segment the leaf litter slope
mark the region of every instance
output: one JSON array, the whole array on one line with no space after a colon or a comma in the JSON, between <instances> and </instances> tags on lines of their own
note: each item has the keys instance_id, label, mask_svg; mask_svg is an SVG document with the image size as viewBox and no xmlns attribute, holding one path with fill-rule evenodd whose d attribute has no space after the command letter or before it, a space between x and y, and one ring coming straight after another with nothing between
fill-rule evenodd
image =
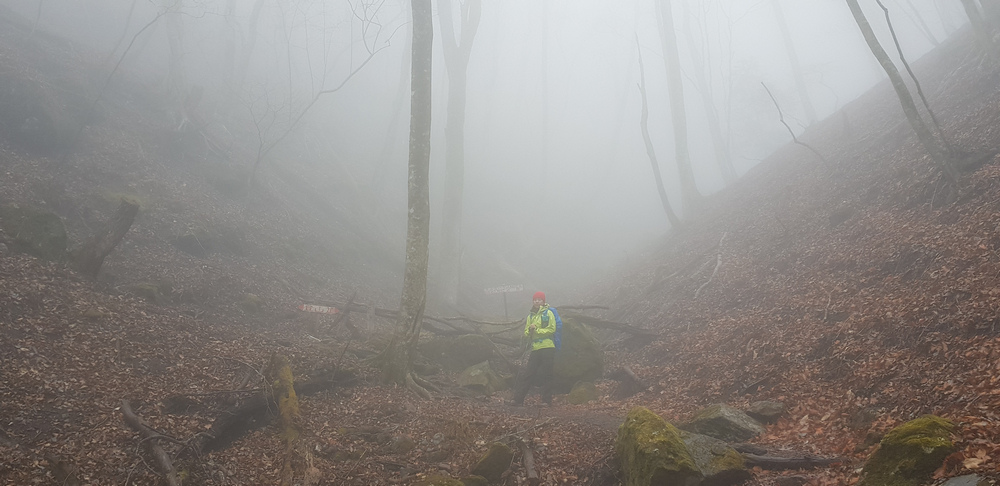
<instances>
[{"instance_id":1,"label":"leaf litter slope","mask_svg":"<svg viewBox=\"0 0 1000 486\"><path fill-rule=\"evenodd\" d=\"M996 301L1000 294L999 169L995 158L965 175L957 193L942 187L906 126L889 87L881 86L803 136L834 165L823 167L802 147L788 146L743 177L736 186L708 200L700 219L677 233L626 279L606 282L592 300L611 304L616 319L657 329L661 337L643 348L623 340L608 345L613 364L629 366L652 386L627 400L611 399L612 382L599 383L603 399L588 405L510 411L493 399L475 400L453 397L424 402L401 390L372 384L373 373L343 346L375 349L334 331L321 343L310 337L329 330L281 312L297 302L294 282L309 276L309 265L269 265L280 251L270 232L297 232L291 211L243 211L205 188L186 190L185 171L135 156L134 147L157 130L140 109L112 108L134 130L95 128L88 157L75 161L80 177L68 177L60 194L77 204L98 185L88 171L105 171L159 195L179 191L188 202L172 209L206 221L239 219L255 230L247 232L248 254L190 258L164 243L169 214L151 211L108 265L119 281L92 285L61 266L18 255L0 256L0 359L2 363L0 398L0 478L7 484L151 484L157 476L136 435L124 425L117 407L126 398L152 426L182 440L207 430L215 417L238 404L232 391L251 367L259 368L274 351L288 355L300 380L346 364L361 369L361 384L302 398L302 461L318 469L328 484L398 484L437 470L462 475L490 440L514 434L531 439L545 484L586 484L604 474L614 433L613 420L635 405L647 406L670 420L682 420L699 407L719 400L739 405L764 398L784 401L791 410L758 441L769 447L863 460L865 438L922 413L938 413L959 423L960 451L940 474L998 473L996 368L1000 347ZM952 42L918 63L923 83L955 143L974 150L1000 146L1000 103L993 68L981 62L967 42ZM256 484L277 482L285 443L276 429L266 427L252 432L224 450L181 461L194 484ZM54 163L3 146L4 195L17 202L34 202ZM177 287L225 291L208 299L154 304L124 292L125 284L159 272L169 273ZM828 470L801 472L818 484L847 484L857 479L857 462ZM232 303L248 292L261 296L266 304L263 315L244 314ZM359 285L359 275L345 271L326 291L344 297L344 289ZM393 452L388 444L400 433L419 443L412 452ZM754 484L773 484L778 474L759 471ZM391 290L384 280L367 284L373 293ZM72 232L85 219L65 215ZM285 284L269 282L263 275L280 275Z\"/></svg>"},{"instance_id":2,"label":"leaf litter slope","mask_svg":"<svg viewBox=\"0 0 1000 486\"><path fill-rule=\"evenodd\" d=\"M996 83L997 67L983 61L969 44L952 41L918 62L918 74L948 135L957 147L986 155L968 165L956 191L948 187L935 172L903 119L890 87L884 83L807 132L803 139L832 161L826 167L801 146L789 145L744 176L737 185L711 201L699 221L679 231L639 270L616 283L607 283L610 304L621 309L615 317L661 329L661 339L635 352L623 351L616 357L654 385L649 392L629 400L629 405L648 405L667 416L680 418L698 406L720 401L741 404L764 399L784 401L791 409L787 417L769 429L763 443L862 460L869 451L864 439L921 414L937 413L959 423L960 450L938 474L942 476L973 472L995 477L1000 470L997 413L1000 397L997 374L1000 351L1000 204L1000 171L995 154L1000 147L1000 92ZM856 464L810 474L818 484L847 484L856 480Z\"/></svg>"}]
</instances>

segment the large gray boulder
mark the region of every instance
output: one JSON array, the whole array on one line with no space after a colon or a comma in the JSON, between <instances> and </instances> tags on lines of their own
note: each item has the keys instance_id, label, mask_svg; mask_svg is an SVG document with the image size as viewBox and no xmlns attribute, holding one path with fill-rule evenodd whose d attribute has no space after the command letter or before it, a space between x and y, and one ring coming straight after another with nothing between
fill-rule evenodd
<instances>
[{"instance_id":1,"label":"large gray boulder","mask_svg":"<svg viewBox=\"0 0 1000 486\"><path fill-rule=\"evenodd\" d=\"M476 392L487 395L503 390L507 388L507 381L494 371L491 366L489 361L484 361L463 370L456 379L458 385Z\"/></svg>"},{"instance_id":2,"label":"large gray boulder","mask_svg":"<svg viewBox=\"0 0 1000 486\"><path fill-rule=\"evenodd\" d=\"M571 319L564 319L561 335L561 348L555 355L553 375L553 385L556 393L568 393L577 382L592 382L602 377L604 370L604 358L600 343L586 326Z\"/></svg>"},{"instance_id":3,"label":"large gray boulder","mask_svg":"<svg viewBox=\"0 0 1000 486\"><path fill-rule=\"evenodd\" d=\"M740 442L748 440L765 432L765 427L742 411L724 404L716 404L703 409L696 414L692 420L678 427L684 430L704 435L728 442Z\"/></svg>"},{"instance_id":4,"label":"large gray boulder","mask_svg":"<svg viewBox=\"0 0 1000 486\"><path fill-rule=\"evenodd\" d=\"M750 473L745 466L745 461L742 455L723 441L708 436L681 431L681 437L689 453L704 477L702 486L727 486L739 484L751 478Z\"/></svg>"}]
</instances>

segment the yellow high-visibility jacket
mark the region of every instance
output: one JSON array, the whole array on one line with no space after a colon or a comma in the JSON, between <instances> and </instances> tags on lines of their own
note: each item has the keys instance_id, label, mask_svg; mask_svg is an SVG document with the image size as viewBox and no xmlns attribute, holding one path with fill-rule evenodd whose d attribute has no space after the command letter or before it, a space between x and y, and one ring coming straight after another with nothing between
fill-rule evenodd
<instances>
[{"instance_id":1,"label":"yellow high-visibility jacket","mask_svg":"<svg viewBox=\"0 0 1000 486\"><path fill-rule=\"evenodd\" d=\"M556 332L556 320L555 316L547 304L543 304L537 312L530 313L526 319L524 334L525 338L532 339L532 351L547 348L555 348L555 344L552 338ZM530 327L533 323L537 327L533 337L531 336Z\"/></svg>"}]
</instances>

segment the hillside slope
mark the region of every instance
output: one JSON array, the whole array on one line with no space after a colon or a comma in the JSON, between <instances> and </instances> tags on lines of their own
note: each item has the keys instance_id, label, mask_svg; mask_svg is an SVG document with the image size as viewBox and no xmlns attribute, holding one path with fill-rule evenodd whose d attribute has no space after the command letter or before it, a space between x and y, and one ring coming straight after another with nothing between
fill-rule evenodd
<instances>
[{"instance_id":1,"label":"hillside slope","mask_svg":"<svg viewBox=\"0 0 1000 486\"><path fill-rule=\"evenodd\" d=\"M287 457L303 482L316 477L326 484L411 484L431 472L462 476L491 440L518 435L533 444L544 484L616 484L608 464L616 424L633 405L644 405L669 419L682 419L702 405L722 401L738 405L760 399L782 400L791 410L758 441L767 447L851 458L851 464L795 473L817 484L851 484L866 453L865 439L918 414L935 412L959 423L960 450L943 476L973 471L996 478L1000 468L997 368L1000 351L997 300L1000 295L1000 166L995 156L967 168L957 187L942 183L917 145L888 86L880 86L802 137L830 162L826 166L801 146L789 145L744 176L737 185L707 200L703 213L622 277L602 282L589 301L609 305L608 318L654 329L659 338L644 343L610 336L606 347L613 364L630 367L652 386L625 401L611 398L612 381L599 382L599 401L569 406L561 396L553 409L509 409L498 396L473 399L450 393L431 401L377 383L362 359L377 349L383 323L371 315L352 315L355 332L332 318L306 318L289 311L304 296L344 302L352 293L383 301L396 282L389 255L366 252L371 242L347 206L303 195L299 179L276 177L251 203L227 193L232 167L170 144L170 118L141 86L122 83L96 115L78 101L86 135L67 164L7 131L0 143L0 202L41 206L59 213L77 243L111 215L118 194L144 201L142 216L95 284L61 264L14 253L0 255L0 477L3 484L155 484L160 476L143 440L121 418L122 399L153 427L178 441L163 441L188 484L276 484ZM982 61L967 38L953 40L918 63L918 73L950 138L969 153L1000 148L1000 94L997 68ZM262 389L261 375L275 353L289 357L297 380L327 379L333 389L302 395L299 445L290 454L278 427L257 422L244 437L198 456L192 447L213 425ZM92 60L54 38L25 42L15 29L0 29L0 77L49 88L32 92L60 98L88 91ZM303 207L335 208L343 221L324 221ZM780 473L756 471L752 484L775 485ZM518 465L504 481L517 485L525 473ZM402 435L414 439L415 449L396 449ZM445 386L455 377L442 373L432 378Z\"/></svg>"},{"instance_id":2,"label":"hillside slope","mask_svg":"<svg viewBox=\"0 0 1000 486\"><path fill-rule=\"evenodd\" d=\"M779 400L792 407L789 416L770 431L766 439L828 455L857 455L869 433L877 433L922 414L941 414L959 423L963 450L952 465L971 457L975 472L998 475L1000 387L997 382L1000 335L1000 163L1000 72L965 40L953 40L915 63L923 87L953 146L964 152L963 175L957 186L948 184L933 168L906 122L891 87L886 82L807 132L802 140L823 154L826 164L802 145L789 145L744 176L737 184L711 200L701 218L675 233L634 272L607 284L594 299L614 308L613 318L662 330L661 340L632 352L626 340L617 358L654 386L625 405L645 405L676 418L715 401L742 404L755 400ZM842 484L857 475L849 469L828 472L822 484Z\"/></svg>"}]
</instances>

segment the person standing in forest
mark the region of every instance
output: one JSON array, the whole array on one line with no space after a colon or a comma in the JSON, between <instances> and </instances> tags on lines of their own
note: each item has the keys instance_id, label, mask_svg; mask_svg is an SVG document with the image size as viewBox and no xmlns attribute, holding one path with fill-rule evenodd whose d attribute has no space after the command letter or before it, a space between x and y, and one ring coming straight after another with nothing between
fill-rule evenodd
<instances>
[{"instance_id":1,"label":"person standing in forest","mask_svg":"<svg viewBox=\"0 0 1000 486\"><path fill-rule=\"evenodd\" d=\"M544 407L551 405L552 397L552 379L556 345L554 339L557 330L556 321L556 316L546 303L545 294L539 291L535 293L532 300L533 306L525 322L524 336L530 341L529 345L531 350L526 367L515 384L513 402L513 406L522 406L525 398L532 385L537 385L541 387L541 399Z\"/></svg>"}]
</instances>

